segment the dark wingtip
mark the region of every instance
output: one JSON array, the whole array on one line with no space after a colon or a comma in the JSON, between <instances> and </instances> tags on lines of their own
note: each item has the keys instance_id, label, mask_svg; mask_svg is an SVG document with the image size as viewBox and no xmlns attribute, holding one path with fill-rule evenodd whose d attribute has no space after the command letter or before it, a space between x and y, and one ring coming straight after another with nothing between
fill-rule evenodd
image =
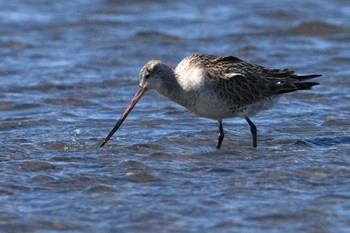
<instances>
[{"instance_id":1,"label":"dark wingtip","mask_svg":"<svg viewBox=\"0 0 350 233\"><path fill-rule=\"evenodd\" d=\"M315 78L320 77L323 75L321 74L313 74L309 75L302 75L294 76L294 78L298 79L300 81L304 81L306 80Z\"/></svg>"},{"instance_id":2,"label":"dark wingtip","mask_svg":"<svg viewBox=\"0 0 350 233\"><path fill-rule=\"evenodd\" d=\"M313 75L308 75L308 76L310 79L320 77L324 75L320 74L311 74Z\"/></svg>"},{"instance_id":3,"label":"dark wingtip","mask_svg":"<svg viewBox=\"0 0 350 233\"><path fill-rule=\"evenodd\" d=\"M312 74L307 76L314 77L319 77L323 75L321 74Z\"/></svg>"},{"instance_id":4,"label":"dark wingtip","mask_svg":"<svg viewBox=\"0 0 350 233\"><path fill-rule=\"evenodd\" d=\"M297 84L297 90L311 90L313 86L318 85L320 84L317 82L301 82Z\"/></svg>"},{"instance_id":5,"label":"dark wingtip","mask_svg":"<svg viewBox=\"0 0 350 233\"><path fill-rule=\"evenodd\" d=\"M296 91L301 90L311 90L313 86L321 84L317 82L299 82L294 84L292 85L294 86L289 86L283 89L278 91L278 94L282 94Z\"/></svg>"}]
</instances>

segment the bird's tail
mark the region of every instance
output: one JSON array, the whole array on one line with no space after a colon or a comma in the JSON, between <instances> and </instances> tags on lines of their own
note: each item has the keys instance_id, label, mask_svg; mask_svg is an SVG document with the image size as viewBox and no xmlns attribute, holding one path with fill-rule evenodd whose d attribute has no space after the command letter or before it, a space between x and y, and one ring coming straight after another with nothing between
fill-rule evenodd
<instances>
[{"instance_id":1,"label":"bird's tail","mask_svg":"<svg viewBox=\"0 0 350 233\"><path fill-rule=\"evenodd\" d=\"M311 79L322 76L322 74L313 74L309 75L300 75L302 76L296 75L292 75L292 78L294 78L300 81L303 81Z\"/></svg>"},{"instance_id":2,"label":"bird's tail","mask_svg":"<svg viewBox=\"0 0 350 233\"><path fill-rule=\"evenodd\" d=\"M307 75L295 76L295 78L300 82L296 83L296 85L298 88L298 90L308 90L312 88L312 86L319 85L319 83L317 82L301 82L303 81L311 79L322 76L321 74L310 74L312 75Z\"/></svg>"},{"instance_id":3,"label":"bird's tail","mask_svg":"<svg viewBox=\"0 0 350 233\"><path fill-rule=\"evenodd\" d=\"M297 83L296 82L297 90L309 90L313 87L311 86L319 85L319 83L317 82L299 82L301 83Z\"/></svg>"},{"instance_id":4,"label":"bird's tail","mask_svg":"<svg viewBox=\"0 0 350 233\"><path fill-rule=\"evenodd\" d=\"M309 90L314 86L320 84L317 82L303 82L303 81L318 77L323 76L320 74L313 74L309 75L304 75L300 76L294 75L291 77L296 81L292 82L288 82L283 84L283 88L277 93L280 94L296 91L299 90Z\"/></svg>"}]
</instances>

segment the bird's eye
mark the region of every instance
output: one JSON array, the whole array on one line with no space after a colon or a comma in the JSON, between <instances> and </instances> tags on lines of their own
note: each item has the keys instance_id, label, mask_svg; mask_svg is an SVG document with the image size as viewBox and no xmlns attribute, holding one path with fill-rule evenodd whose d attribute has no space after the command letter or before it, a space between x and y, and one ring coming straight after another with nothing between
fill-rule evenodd
<instances>
[{"instance_id":1,"label":"bird's eye","mask_svg":"<svg viewBox=\"0 0 350 233\"><path fill-rule=\"evenodd\" d=\"M151 73L151 70L148 68L147 67L145 77L146 79L150 77Z\"/></svg>"}]
</instances>

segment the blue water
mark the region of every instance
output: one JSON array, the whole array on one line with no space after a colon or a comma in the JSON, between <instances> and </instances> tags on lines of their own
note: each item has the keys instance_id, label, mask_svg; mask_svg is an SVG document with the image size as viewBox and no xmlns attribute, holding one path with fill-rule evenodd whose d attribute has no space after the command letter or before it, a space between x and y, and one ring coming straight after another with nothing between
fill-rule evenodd
<instances>
[{"instance_id":1,"label":"blue water","mask_svg":"<svg viewBox=\"0 0 350 233\"><path fill-rule=\"evenodd\" d=\"M184 2L151 0L130 2L119 0L91 1L76 0L67 2L53 1L0 1L0 164L0 232L350 232L350 201L349 116L350 8L346 1L250 1L246 3L201 0L190 3ZM137 88L139 68L150 59L160 59L174 67L182 58L192 53L203 53L238 56L243 59L273 68L294 68L299 74L321 73L320 84L312 90L284 95L275 107L252 118L258 129L258 148L253 150L249 127L243 119L224 120L225 138L221 150L216 150L217 125L215 121L198 117L154 92L147 93L137 105L122 126L103 149L99 146L132 98Z\"/></svg>"}]
</instances>

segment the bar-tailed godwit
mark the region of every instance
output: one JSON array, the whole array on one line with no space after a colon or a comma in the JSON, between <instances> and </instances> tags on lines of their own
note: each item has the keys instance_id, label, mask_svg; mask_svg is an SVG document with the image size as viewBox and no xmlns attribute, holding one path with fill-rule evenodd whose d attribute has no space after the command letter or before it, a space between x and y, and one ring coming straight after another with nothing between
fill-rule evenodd
<instances>
[{"instance_id":1,"label":"bar-tailed godwit","mask_svg":"<svg viewBox=\"0 0 350 233\"><path fill-rule=\"evenodd\" d=\"M112 130L102 143L101 147L107 142L123 122L144 93L151 89L155 89L164 96L185 107L199 116L217 120L219 128L218 142L216 147L220 148L224 138L223 119L235 117L243 117L249 124L253 139L253 147L257 147L257 128L249 117L254 115L263 110L270 108L280 94L301 90L309 90L312 86L320 84L316 82L303 82L306 80L321 76L320 74L302 75L304 76L296 75L294 70L288 69L271 69L255 64L247 62L233 56L220 56L200 54L193 54L185 58L173 69L163 62L158 60L152 60L145 64L142 68L139 75L139 87L131 102L122 115Z\"/></svg>"}]
</instances>

